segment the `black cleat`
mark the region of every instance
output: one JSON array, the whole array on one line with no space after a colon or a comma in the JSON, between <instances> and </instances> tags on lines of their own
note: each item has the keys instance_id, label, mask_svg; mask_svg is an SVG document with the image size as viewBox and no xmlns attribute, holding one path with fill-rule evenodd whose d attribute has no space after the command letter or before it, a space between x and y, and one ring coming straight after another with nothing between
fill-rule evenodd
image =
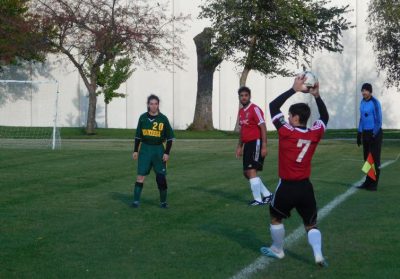
<instances>
[{"instance_id":1,"label":"black cleat","mask_svg":"<svg viewBox=\"0 0 400 279\"><path fill-rule=\"evenodd\" d=\"M269 196L265 197L262 198L262 202L265 204L269 204L271 203L273 198L273 194L271 193Z\"/></svg>"},{"instance_id":2,"label":"black cleat","mask_svg":"<svg viewBox=\"0 0 400 279\"><path fill-rule=\"evenodd\" d=\"M361 189L365 189L369 187L369 184L365 182L364 183L358 186L356 186L356 188Z\"/></svg>"},{"instance_id":3,"label":"black cleat","mask_svg":"<svg viewBox=\"0 0 400 279\"><path fill-rule=\"evenodd\" d=\"M167 202L163 202L160 204L160 208L167 209L168 207L168 206Z\"/></svg>"},{"instance_id":4,"label":"black cleat","mask_svg":"<svg viewBox=\"0 0 400 279\"><path fill-rule=\"evenodd\" d=\"M137 201L135 201L131 203L130 206L130 207L134 208L138 208L139 206L139 202Z\"/></svg>"},{"instance_id":5,"label":"black cleat","mask_svg":"<svg viewBox=\"0 0 400 279\"><path fill-rule=\"evenodd\" d=\"M251 201L247 204L250 206L261 206L265 205L265 203L261 201L262 202L256 201L258 200L254 200L252 201Z\"/></svg>"}]
</instances>

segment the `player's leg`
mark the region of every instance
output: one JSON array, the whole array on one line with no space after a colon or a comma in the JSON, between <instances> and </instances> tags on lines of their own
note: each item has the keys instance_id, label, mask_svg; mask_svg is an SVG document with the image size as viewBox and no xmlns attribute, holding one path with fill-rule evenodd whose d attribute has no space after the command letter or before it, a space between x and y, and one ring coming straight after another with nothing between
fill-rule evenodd
<instances>
[{"instance_id":1,"label":"player's leg","mask_svg":"<svg viewBox=\"0 0 400 279\"><path fill-rule=\"evenodd\" d=\"M376 170L376 180L374 180L368 176L367 178L370 182L369 183L369 187L366 188L367 190L376 191L377 189L379 179L380 175L381 155L382 135L382 131L380 131L371 142L370 147L370 151L374 160L374 162Z\"/></svg>"},{"instance_id":2,"label":"player's leg","mask_svg":"<svg viewBox=\"0 0 400 279\"><path fill-rule=\"evenodd\" d=\"M263 169L264 159L265 159L261 154L262 143L260 139L257 142L257 146L256 151L254 155L254 163L256 166L256 172L257 170L256 176L258 179L258 183L260 183L260 190L262 198L262 201L266 204L270 203L272 199L273 195L272 194L264 184L261 179L258 175L258 171L262 171Z\"/></svg>"},{"instance_id":3,"label":"player's leg","mask_svg":"<svg viewBox=\"0 0 400 279\"><path fill-rule=\"evenodd\" d=\"M364 131L362 137L363 151L363 155L364 161L366 161L369 153L371 152L371 146L372 132ZM367 176L366 175L365 181L359 186L356 188L363 189L370 187L371 181L371 179Z\"/></svg>"},{"instance_id":4,"label":"player's leg","mask_svg":"<svg viewBox=\"0 0 400 279\"><path fill-rule=\"evenodd\" d=\"M143 143L139 152L136 183L134 187L133 194L133 201L131 205L131 206L135 208L139 207L141 195L143 188L145 177L149 174L151 167L151 154L149 153L148 146L144 144Z\"/></svg>"},{"instance_id":5,"label":"player's leg","mask_svg":"<svg viewBox=\"0 0 400 279\"><path fill-rule=\"evenodd\" d=\"M282 220L290 217L290 212L293 207L292 204L292 196L290 192L292 190L284 182L280 181L274 196L270 205L270 214L271 218L270 231L272 242L271 246L267 247L263 247L260 249L263 254L269 257L277 258L281 260L284 256L283 244L285 235L285 229Z\"/></svg>"},{"instance_id":6,"label":"player's leg","mask_svg":"<svg viewBox=\"0 0 400 279\"><path fill-rule=\"evenodd\" d=\"M312 248L316 264L323 267L327 267L327 263L323 255L322 250L322 236L320 231L317 226L317 209L315 197L312 185L310 181L305 181L301 187L302 195L300 201L296 204L296 209L302 218L306 232L307 232L308 242L311 247Z\"/></svg>"},{"instance_id":7,"label":"player's leg","mask_svg":"<svg viewBox=\"0 0 400 279\"><path fill-rule=\"evenodd\" d=\"M243 173L245 177L249 180L251 190L253 195L253 200L249 202L249 205L261 205L265 204L263 201L262 193L269 194L270 197L269 191L263 191L267 189L266 188L257 174L257 170L262 170L263 160L260 153L261 147L259 139L258 141L254 141L246 143L244 147L243 154Z\"/></svg>"},{"instance_id":8,"label":"player's leg","mask_svg":"<svg viewBox=\"0 0 400 279\"><path fill-rule=\"evenodd\" d=\"M167 188L168 190L166 175L167 174L166 169L166 163L162 160L164 152L164 149L162 145L158 146L156 146L154 150L152 163L156 176L156 182L159 190L160 198L160 207L162 208L166 208L168 207L167 200Z\"/></svg>"}]
</instances>

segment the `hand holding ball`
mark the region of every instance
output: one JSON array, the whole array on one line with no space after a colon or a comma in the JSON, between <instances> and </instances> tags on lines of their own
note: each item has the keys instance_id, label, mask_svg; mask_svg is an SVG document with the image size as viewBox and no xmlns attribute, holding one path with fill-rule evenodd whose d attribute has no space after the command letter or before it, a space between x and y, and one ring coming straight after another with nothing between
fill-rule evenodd
<instances>
[{"instance_id":1,"label":"hand holding ball","mask_svg":"<svg viewBox=\"0 0 400 279\"><path fill-rule=\"evenodd\" d=\"M293 89L297 92L309 93L311 88L313 88L317 85L318 81L317 77L313 72L309 71L305 71L296 76L293 86Z\"/></svg>"}]
</instances>

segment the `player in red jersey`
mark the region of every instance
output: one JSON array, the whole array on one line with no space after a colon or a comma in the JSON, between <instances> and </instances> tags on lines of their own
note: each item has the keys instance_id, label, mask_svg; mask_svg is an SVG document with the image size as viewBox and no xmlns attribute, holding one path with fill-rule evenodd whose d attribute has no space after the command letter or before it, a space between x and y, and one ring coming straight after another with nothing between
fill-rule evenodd
<instances>
[{"instance_id":1,"label":"player in red jersey","mask_svg":"<svg viewBox=\"0 0 400 279\"><path fill-rule=\"evenodd\" d=\"M240 136L236 151L236 156L237 158L243 155L243 175L249 180L251 189L253 196L253 200L248 203L252 206L268 204L272 200L272 195L262 181L257 175L257 171L262 171L264 159L267 154L267 148L266 127L262 110L256 105L250 102L251 96L251 90L246 86L239 88L238 92L240 102L243 106L239 111L238 115L240 127Z\"/></svg>"},{"instance_id":2,"label":"player in red jersey","mask_svg":"<svg viewBox=\"0 0 400 279\"><path fill-rule=\"evenodd\" d=\"M308 241L312 248L316 263L321 266L328 266L322 254L321 243L321 234L317 227L317 210L313 187L309 179L311 171L311 161L316 148L324 133L329 117L326 107L319 95L319 83L313 88L309 89L304 85L305 79L304 75L296 77L292 88L279 96L270 103L270 109L272 120L278 131L279 137L279 173L280 181L270 205L271 224L270 229L273 244L269 247L262 247L261 251L264 255L280 259L284 257L283 243L285 231L282 219L290 217L291 210L295 208L302 218L308 237ZM280 108L285 102L289 98L297 92L304 92L308 90L314 96L318 109L321 118L313 124L311 128L307 128L306 125L311 113L309 106L304 103L293 104L289 109L289 123L286 122Z\"/></svg>"}]
</instances>

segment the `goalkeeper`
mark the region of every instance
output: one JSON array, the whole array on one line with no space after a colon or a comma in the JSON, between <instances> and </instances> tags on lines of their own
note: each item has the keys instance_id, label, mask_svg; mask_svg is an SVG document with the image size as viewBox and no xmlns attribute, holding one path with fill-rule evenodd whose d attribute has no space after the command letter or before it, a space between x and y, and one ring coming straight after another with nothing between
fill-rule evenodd
<instances>
[{"instance_id":1,"label":"goalkeeper","mask_svg":"<svg viewBox=\"0 0 400 279\"><path fill-rule=\"evenodd\" d=\"M159 111L159 98L155 95L150 95L147 100L147 105L148 111L140 116L137 127L135 139L135 143L133 155L133 159L138 160L137 177L134 189L134 197L131 206L135 208L139 207L140 203L140 198L145 178L150 172L152 167L156 175L156 181L160 195L160 208L168 208L167 199L166 164L169 159L169 155L174 137L174 133L166 116ZM164 147L164 142L166 142L166 146Z\"/></svg>"}]
</instances>

